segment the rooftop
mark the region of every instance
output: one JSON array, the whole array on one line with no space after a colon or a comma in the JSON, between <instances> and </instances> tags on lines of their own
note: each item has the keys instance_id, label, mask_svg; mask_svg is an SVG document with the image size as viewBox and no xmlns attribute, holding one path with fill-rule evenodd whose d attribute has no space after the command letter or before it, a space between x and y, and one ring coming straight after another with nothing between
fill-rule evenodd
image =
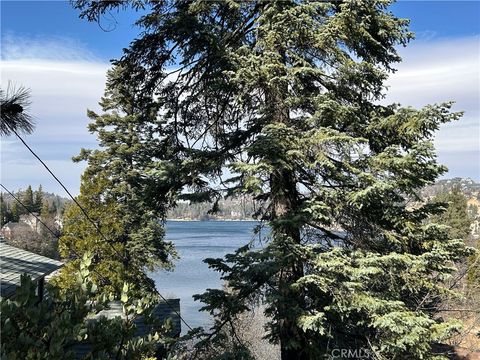
<instances>
[{"instance_id":1,"label":"rooftop","mask_svg":"<svg viewBox=\"0 0 480 360\"><path fill-rule=\"evenodd\" d=\"M181 321L179 316L180 310L180 299L167 299L158 303L154 308L152 313L153 317L160 321L162 323L170 318L172 322L171 336L175 336L181 333ZM112 301L108 304L108 308L101 311L97 314L91 317L90 320L97 320L105 316L108 319L112 319L117 317L125 319L126 317L123 311L123 304L119 301ZM134 322L137 328L136 336L142 336L147 334L151 331L152 327L145 323L143 317L137 317Z\"/></svg>"},{"instance_id":2,"label":"rooftop","mask_svg":"<svg viewBox=\"0 0 480 360\"><path fill-rule=\"evenodd\" d=\"M0 238L0 284L1 286L0 297L5 298L11 297L15 293L16 288L20 286L20 276L26 273L35 281L43 277L60 268L63 264L62 262L27 251L7 244L4 239Z\"/></svg>"},{"instance_id":3,"label":"rooftop","mask_svg":"<svg viewBox=\"0 0 480 360\"><path fill-rule=\"evenodd\" d=\"M169 336L174 337L179 336L181 332L180 305L180 299L166 299L166 301L162 301L156 305L152 312L152 316L158 320L162 325L167 319L171 319L172 323L172 327L168 334ZM123 311L123 304L119 301L113 301L109 303L108 308L101 311L97 314L89 318L88 321L95 321L103 317L110 319L118 318L125 319L125 315ZM76 359L85 359L89 354L93 356L94 347L88 339L74 345L72 349L74 351ZM136 327L134 336L145 336L151 333L155 330L155 326L146 322L143 316L135 318L134 323Z\"/></svg>"}]
</instances>

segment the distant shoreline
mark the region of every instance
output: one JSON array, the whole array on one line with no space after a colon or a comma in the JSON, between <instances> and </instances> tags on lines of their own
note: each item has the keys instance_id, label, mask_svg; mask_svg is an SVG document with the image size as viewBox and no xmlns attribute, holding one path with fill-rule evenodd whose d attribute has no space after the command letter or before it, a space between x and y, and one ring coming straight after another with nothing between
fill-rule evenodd
<instances>
[{"instance_id":1,"label":"distant shoreline","mask_svg":"<svg viewBox=\"0 0 480 360\"><path fill-rule=\"evenodd\" d=\"M171 218L167 218L166 221L186 222L217 222L221 221L230 222L256 222L259 220L251 219L211 219L207 220L193 219L172 218Z\"/></svg>"}]
</instances>

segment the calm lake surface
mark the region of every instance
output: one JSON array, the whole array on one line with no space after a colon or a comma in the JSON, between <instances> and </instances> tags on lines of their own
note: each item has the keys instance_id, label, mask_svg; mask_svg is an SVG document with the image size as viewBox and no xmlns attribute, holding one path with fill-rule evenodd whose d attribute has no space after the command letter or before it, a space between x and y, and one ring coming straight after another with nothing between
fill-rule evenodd
<instances>
[{"instance_id":1,"label":"calm lake surface","mask_svg":"<svg viewBox=\"0 0 480 360\"><path fill-rule=\"evenodd\" d=\"M198 311L202 304L193 300L192 295L202 293L208 288L221 288L220 274L210 269L202 260L206 258L217 258L233 252L239 247L247 244L253 240L258 239L258 235L253 235L253 229L259 223L254 221L167 221L166 228L166 239L173 241L180 256L173 271L163 271L152 274L152 277L155 281L157 289L167 298L181 298L181 315L192 327L201 326L208 326L211 322L209 314ZM182 332L188 330L182 323Z\"/></svg>"}]
</instances>

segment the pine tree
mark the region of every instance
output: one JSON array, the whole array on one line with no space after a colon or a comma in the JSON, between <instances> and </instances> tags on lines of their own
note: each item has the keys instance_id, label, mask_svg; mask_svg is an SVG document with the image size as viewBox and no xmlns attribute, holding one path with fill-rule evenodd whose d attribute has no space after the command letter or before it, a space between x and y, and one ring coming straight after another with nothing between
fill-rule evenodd
<instances>
[{"instance_id":1,"label":"pine tree","mask_svg":"<svg viewBox=\"0 0 480 360\"><path fill-rule=\"evenodd\" d=\"M16 201L15 200L12 204L11 209L11 221L13 222L17 222L19 221L19 217L21 214L21 212L20 207Z\"/></svg>"},{"instance_id":2,"label":"pine tree","mask_svg":"<svg viewBox=\"0 0 480 360\"><path fill-rule=\"evenodd\" d=\"M478 300L480 297L480 240L477 240L476 248L477 252L473 255L468 258L467 265L467 283L469 292L477 299L477 304L479 304L480 300Z\"/></svg>"},{"instance_id":3,"label":"pine tree","mask_svg":"<svg viewBox=\"0 0 480 360\"><path fill-rule=\"evenodd\" d=\"M32 118L28 112L28 110L30 103L30 93L29 89L22 87L16 88L9 83L7 89L5 90L0 89L0 136L8 136L12 134L12 130L27 133L31 133L34 128L34 123Z\"/></svg>"},{"instance_id":4,"label":"pine tree","mask_svg":"<svg viewBox=\"0 0 480 360\"><path fill-rule=\"evenodd\" d=\"M468 212L468 199L462 192L459 186L455 186L450 192L441 193L434 197L433 202L445 207L444 211L439 214L432 217L431 221L442 225L449 226L448 231L451 237L455 239L460 239L469 244L471 239L470 234L470 226L472 222ZM467 283L470 289L474 289L478 291L480 287L480 266L477 253L469 257L465 265L467 269ZM478 244L470 244L475 247L478 249Z\"/></svg>"},{"instance_id":5,"label":"pine tree","mask_svg":"<svg viewBox=\"0 0 480 360\"><path fill-rule=\"evenodd\" d=\"M50 208L49 203L47 200L43 200L42 206L40 211L40 215L42 219L46 219L50 217ZM54 215L55 217L55 214Z\"/></svg>"},{"instance_id":6,"label":"pine tree","mask_svg":"<svg viewBox=\"0 0 480 360\"><path fill-rule=\"evenodd\" d=\"M165 218L167 200L159 199L154 192L157 188L162 167L153 163L150 157L157 152L155 139L145 134L146 120L141 116L137 115L130 89L112 89L110 86L100 104L105 112L102 116L89 110L88 115L91 120L89 131L97 134L100 142L100 149L92 150L83 149L75 161L87 161L88 165L82 177L80 193L77 199L89 216L99 226L99 233L77 206L72 204L65 212L64 221L64 234L60 241L60 249L62 256L77 259L66 265L63 272L64 280L67 284L71 268L78 267L80 257L87 252L93 252L97 283L105 289L119 294L125 282L137 285L136 291L155 292L153 281L147 277L147 272L160 267L170 267L170 262L174 253L171 243L164 240L164 232L161 221ZM118 74L120 69L116 69L108 73L108 85Z\"/></svg>"},{"instance_id":7,"label":"pine tree","mask_svg":"<svg viewBox=\"0 0 480 360\"><path fill-rule=\"evenodd\" d=\"M43 203L43 190L42 185L39 185L38 189L35 192L34 197L34 201L33 208L34 212L39 213L42 211Z\"/></svg>"},{"instance_id":8,"label":"pine tree","mask_svg":"<svg viewBox=\"0 0 480 360\"><path fill-rule=\"evenodd\" d=\"M54 199L48 209L49 209L49 213L53 214L55 217L58 213L58 208L56 199ZM63 207L62 210L63 212Z\"/></svg>"},{"instance_id":9,"label":"pine tree","mask_svg":"<svg viewBox=\"0 0 480 360\"><path fill-rule=\"evenodd\" d=\"M435 317L439 297L444 291L442 281L454 271L453 263L469 253L462 240L452 239L443 227L425 221L439 210L437 205L421 205L411 210L407 201L419 198L419 191L447 170L437 163L432 138L439 125L459 118L462 114L450 112L450 102L417 109L378 105L384 94L384 81L400 59L395 48L407 44L412 35L407 28L408 20L396 18L387 8L391 2L377 0L342 2L302 1L195 1L188 2L172 1L132 1L132 8L146 7L146 12L137 23L144 31L114 64L120 71L109 87L120 94L130 88L135 108L132 113L145 120L135 134L147 141L131 151L159 167L155 195L159 202L183 189L182 199L215 201L222 193L218 179L227 167L232 177L221 183L227 194L252 194L263 204L257 215L272 228L271 240L261 249L246 246L222 259L209 259L209 265L222 273L229 290L210 290L199 297L215 317L214 332L205 339L219 346L236 317L255 300L261 299L269 316L268 339L280 343L282 359L316 359L330 356L332 349L367 349L380 358L432 358L431 345L447 338L456 327ZM89 21L99 20L103 13L128 3L75 1L75 5ZM242 346L233 335L234 348L218 354L218 358L245 358ZM110 116L105 124L125 127L124 118ZM138 181L152 174L148 172L132 176Z\"/></svg>"},{"instance_id":10,"label":"pine tree","mask_svg":"<svg viewBox=\"0 0 480 360\"><path fill-rule=\"evenodd\" d=\"M0 229L4 225L10 221L11 215L9 212L9 210L7 204L4 200L3 193L0 193Z\"/></svg>"},{"instance_id":11,"label":"pine tree","mask_svg":"<svg viewBox=\"0 0 480 360\"><path fill-rule=\"evenodd\" d=\"M465 195L461 191L461 190L458 186L453 188L451 192L438 194L433 200L435 202L445 206L445 211L438 215L432 218L433 221L450 227L449 232L451 237L467 241L470 234L470 230L471 220L468 214L467 199Z\"/></svg>"},{"instance_id":12,"label":"pine tree","mask_svg":"<svg viewBox=\"0 0 480 360\"><path fill-rule=\"evenodd\" d=\"M28 211L32 212L35 211L34 196L33 191L31 185L29 185L25 191L23 193L21 197L21 200L25 208L22 205L23 211L20 212L20 214L24 214L29 212Z\"/></svg>"}]
</instances>

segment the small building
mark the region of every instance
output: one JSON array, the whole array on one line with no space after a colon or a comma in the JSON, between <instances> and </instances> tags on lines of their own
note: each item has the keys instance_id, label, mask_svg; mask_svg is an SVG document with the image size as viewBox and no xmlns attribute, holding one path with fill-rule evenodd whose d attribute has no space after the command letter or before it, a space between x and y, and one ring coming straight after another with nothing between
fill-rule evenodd
<instances>
[{"instance_id":1,"label":"small building","mask_svg":"<svg viewBox=\"0 0 480 360\"><path fill-rule=\"evenodd\" d=\"M167 319L171 319L172 325L170 336L175 337L179 336L181 332L181 320L179 316L180 312L180 299L166 299L166 300L159 302L152 311L152 316L157 319L160 323L164 323ZM103 310L88 319L91 321L95 321L103 317L110 319L118 318L127 319L123 311L123 304L119 301L112 301L108 304L108 308ZM147 335L153 328L144 322L143 317L137 317L134 322L136 326L136 335L139 336Z\"/></svg>"},{"instance_id":2,"label":"small building","mask_svg":"<svg viewBox=\"0 0 480 360\"><path fill-rule=\"evenodd\" d=\"M9 298L14 297L16 290L20 285L21 275L26 274L32 278L37 284L37 292L39 300L43 299L45 277L62 266L62 262L21 249L7 244L3 238L0 238L0 283L1 287L0 298Z\"/></svg>"},{"instance_id":3,"label":"small building","mask_svg":"<svg viewBox=\"0 0 480 360\"><path fill-rule=\"evenodd\" d=\"M27 223L19 222L20 223L14 222L9 222L2 227L0 232L2 236L6 239L10 240L15 237L14 236L20 232L27 232L31 231L31 227Z\"/></svg>"},{"instance_id":4,"label":"small building","mask_svg":"<svg viewBox=\"0 0 480 360\"><path fill-rule=\"evenodd\" d=\"M1 288L0 297L5 299L10 298L14 298L17 289L21 284L21 276L26 273L37 285L37 293L40 302L44 296L44 286L45 280L49 275L62 267L62 262L21 249L6 243L3 237L0 237L0 282ZM152 316L162 325L167 319L171 320L171 329L168 336L175 337L180 336L181 329L180 306L180 299L167 299L157 304L152 312ZM125 319L122 302L117 301L113 301L108 304L107 308L87 318L87 321L96 321L103 317L109 319L118 318ZM149 334L154 330L154 326L145 321L144 317L140 316L133 321L136 326L135 336L143 336ZM74 345L73 349L77 357L80 358L91 351L92 345L87 341ZM159 352L164 351L160 347Z\"/></svg>"},{"instance_id":5,"label":"small building","mask_svg":"<svg viewBox=\"0 0 480 360\"><path fill-rule=\"evenodd\" d=\"M181 332L180 305L180 299L166 299L156 305L152 312L152 316L162 325L167 319L171 319L171 329L168 335L171 337L179 337ZM102 318L111 319L119 318L122 319L127 319L123 311L123 304L119 301L112 301L108 304L108 308L103 310L96 314L88 318L88 322L96 321ZM147 323L142 315L133 320L136 328L134 336L145 336L153 332L155 329L154 325ZM88 339L74 345L72 349L75 354L75 358L80 359L84 358L93 350L93 346ZM164 349L161 345L158 349L158 353L164 355Z\"/></svg>"},{"instance_id":6,"label":"small building","mask_svg":"<svg viewBox=\"0 0 480 360\"><path fill-rule=\"evenodd\" d=\"M35 213L30 213L28 214L23 214L19 216L19 223L22 223L27 225L34 231L39 232L40 230L40 226L39 228L40 223L38 218L39 214Z\"/></svg>"}]
</instances>

